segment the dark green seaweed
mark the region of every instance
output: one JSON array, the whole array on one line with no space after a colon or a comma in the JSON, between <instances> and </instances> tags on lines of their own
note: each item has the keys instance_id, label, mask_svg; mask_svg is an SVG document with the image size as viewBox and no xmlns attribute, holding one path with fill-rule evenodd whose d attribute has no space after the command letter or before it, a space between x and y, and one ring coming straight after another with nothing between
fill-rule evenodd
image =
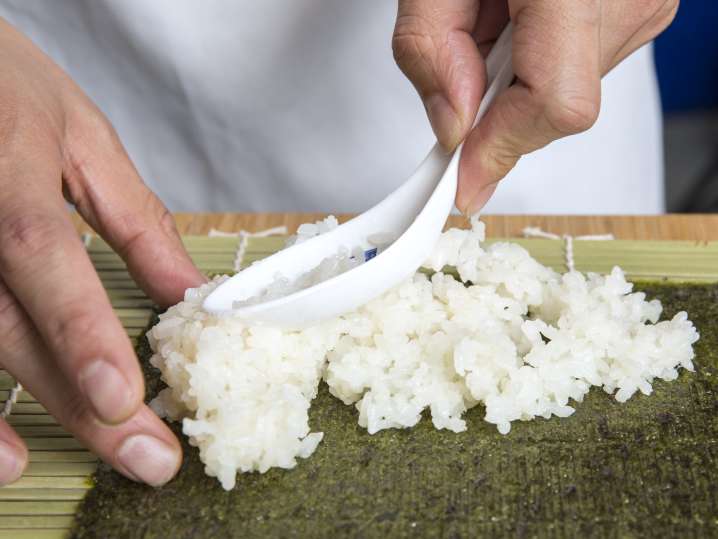
<instances>
[{"instance_id":1,"label":"dark green seaweed","mask_svg":"<svg viewBox=\"0 0 718 539\"><path fill-rule=\"evenodd\" d=\"M178 477L163 488L156 489L133 483L103 465L96 474L96 486L88 493L78 513L71 537L209 538L214 537L567 537L718 537L718 441L718 285L672 286L643 282L637 287L664 301L664 317L686 309L702 335L696 346L696 373L683 372L676 382L655 382L652 396L636 395L623 405L595 387L571 418L515 422L509 435L503 436L484 420L481 406L467 412L468 431L460 434L435 430L426 418L415 429L383 431L372 436L357 425L357 411L331 397L323 384L310 412L312 428L326 434L314 455L290 469L239 475L236 489L226 493L215 479L206 476L196 450L184 442L185 460ZM146 369L149 394L158 390L157 371ZM137 350L144 364L150 354L145 341Z\"/></svg>"}]
</instances>

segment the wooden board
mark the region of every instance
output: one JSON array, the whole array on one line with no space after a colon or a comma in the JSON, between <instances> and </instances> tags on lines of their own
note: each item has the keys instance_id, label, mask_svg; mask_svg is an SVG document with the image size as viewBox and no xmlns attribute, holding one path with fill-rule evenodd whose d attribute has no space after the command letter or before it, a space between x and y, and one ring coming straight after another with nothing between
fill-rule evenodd
<instances>
[{"instance_id":1,"label":"wooden board","mask_svg":"<svg viewBox=\"0 0 718 539\"><path fill-rule=\"evenodd\" d=\"M718 238L718 224L715 217L672 216L651 218L573 218L551 217L533 218L519 217L489 218L490 231L506 236L516 235L524 225L540 226L554 232L568 231L575 234L611 232L622 238L674 238L688 241L672 242L648 241L576 242L577 267L583 270L606 271L615 263L623 264L632 277L665 278L681 280L718 281L718 242L704 241ZM21 434L30 448L30 464L22 479L13 485L0 489L0 539L30 537L62 537L70 525L77 505L91 485L90 477L97 460L57 424L31 395L23 392L9 421ZM152 304L131 280L122 262L103 241L93 238L88 247L89 254L108 292L116 312L134 342L150 321ZM258 230L282 224L291 226L317 217L313 215L266 214L249 216L207 214L194 218L178 215L179 228L184 232L205 233L212 227L234 232L239 229ZM184 239L189 252L202 271L214 273L231 272L238 240L234 238L212 238L189 236ZM522 240L523 244L541 261L560 270L564 270L562 242L549 240ZM281 238L249 239L245 263L262 258L282 245ZM0 370L0 400L5 400L13 380Z\"/></svg>"}]
</instances>

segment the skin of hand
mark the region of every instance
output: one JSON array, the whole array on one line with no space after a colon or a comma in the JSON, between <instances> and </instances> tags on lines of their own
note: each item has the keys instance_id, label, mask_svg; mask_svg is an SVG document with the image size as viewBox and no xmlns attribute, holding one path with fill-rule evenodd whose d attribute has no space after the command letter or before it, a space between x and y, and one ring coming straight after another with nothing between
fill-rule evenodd
<instances>
[{"instance_id":1,"label":"skin of hand","mask_svg":"<svg viewBox=\"0 0 718 539\"><path fill-rule=\"evenodd\" d=\"M654 38L670 24L678 10L678 0L400 0L392 45L397 64L419 92L436 137L445 149L452 150L464 139L465 144L461 160L456 205L465 214L477 213L494 193L498 183L515 165L520 157L543 147L556 139L588 130L599 115L601 96L600 78L634 51ZM515 84L499 95L477 127L471 128L487 83L484 58L510 18L513 23L513 67L516 78Z\"/></svg>"},{"instance_id":2,"label":"skin of hand","mask_svg":"<svg viewBox=\"0 0 718 539\"><path fill-rule=\"evenodd\" d=\"M182 459L180 444L164 423L143 403L144 383L136 356L69 217L66 201L73 203L81 215L126 261L130 273L151 298L163 306L179 301L187 287L196 286L205 280L186 254L169 212L140 179L110 123L65 73L18 31L0 18L0 230L0 365L18 379L57 420L98 456L131 479L154 485L162 485L176 474ZM28 452L21 439L4 420L0 419L0 485L18 480L28 460Z\"/></svg>"}]
</instances>

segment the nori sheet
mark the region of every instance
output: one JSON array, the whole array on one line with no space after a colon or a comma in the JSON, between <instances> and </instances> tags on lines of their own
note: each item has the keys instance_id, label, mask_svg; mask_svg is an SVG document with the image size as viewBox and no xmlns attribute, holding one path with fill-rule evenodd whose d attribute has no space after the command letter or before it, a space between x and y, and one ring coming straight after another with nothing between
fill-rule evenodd
<instances>
[{"instance_id":1,"label":"nori sheet","mask_svg":"<svg viewBox=\"0 0 718 539\"><path fill-rule=\"evenodd\" d=\"M102 464L76 518L71 537L207 538L212 537L577 537L718 537L718 510L716 499L718 468L718 285L672 286L643 282L636 287L663 301L665 317L686 309L702 335L696 346L696 373L682 372L677 382L655 382L652 396L636 395L623 405L595 387L571 418L514 422L510 434L504 437L482 419L482 406L467 413L468 430L460 434L435 430L425 417L415 429L383 431L372 436L357 425L357 411L330 396L323 384L310 412L312 430L325 432L324 439L311 459L301 460L294 469L239 475L235 491L224 492L216 479L205 476L197 451L184 441L185 459L177 479L159 489L133 483ZM148 394L158 390L158 375L148 368ZM139 355L145 363L150 354L146 343L139 345Z\"/></svg>"}]
</instances>

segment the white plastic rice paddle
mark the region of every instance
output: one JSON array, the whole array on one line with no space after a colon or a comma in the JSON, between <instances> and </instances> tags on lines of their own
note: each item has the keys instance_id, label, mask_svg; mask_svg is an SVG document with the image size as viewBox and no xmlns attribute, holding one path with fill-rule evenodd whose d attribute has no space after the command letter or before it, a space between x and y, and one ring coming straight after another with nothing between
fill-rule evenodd
<instances>
[{"instance_id":1,"label":"white plastic rice paddle","mask_svg":"<svg viewBox=\"0 0 718 539\"><path fill-rule=\"evenodd\" d=\"M328 232L287 248L246 268L216 288L204 301L203 308L214 315L229 312L252 321L285 327L300 327L353 310L400 283L414 273L429 257L441 233L454 203L457 187L459 161L463 144L453 153L446 153L437 143L410 178L382 201L364 213ZM260 294L275 282L278 275L292 281L316 268L323 260L334 255L343 247L351 251L356 247L371 249L370 237L387 235L396 240L374 257L347 271L312 286L276 299L235 308L235 304ZM475 122L481 119L497 95L511 84L513 77L511 58L511 26L509 22L487 58L487 89L480 105Z\"/></svg>"}]
</instances>

